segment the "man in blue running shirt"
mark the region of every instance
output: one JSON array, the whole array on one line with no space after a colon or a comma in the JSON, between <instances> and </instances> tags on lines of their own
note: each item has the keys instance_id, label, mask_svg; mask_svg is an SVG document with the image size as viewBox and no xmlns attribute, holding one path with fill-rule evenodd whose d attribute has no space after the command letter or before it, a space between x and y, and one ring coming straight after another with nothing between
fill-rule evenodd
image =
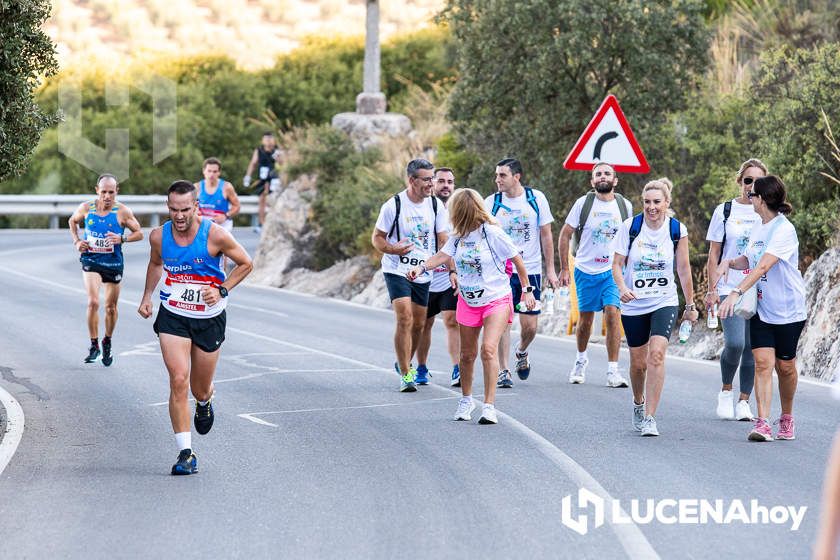
<instances>
[{"instance_id":1,"label":"man in blue running shirt","mask_svg":"<svg viewBox=\"0 0 840 560\"><path fill-rule=\"evenodd\" d=\"M87 320L91 346L84 363L92 363L101 355L98 337L100 296L100 289L104 284L105 294L105 335L102 340L101 356L103 365L110 366L113 362L111 340L118 317L118 301L124 264L122 249L124 243L138 241L143 238L141 226L130 209L116 200L119 188L116 177L110 174L103 174L98 179L96 186L97 200L81 203L69 220L69 229L75 248L80 254L84 284L88 295Z\"/></svg>"}]
</instances>

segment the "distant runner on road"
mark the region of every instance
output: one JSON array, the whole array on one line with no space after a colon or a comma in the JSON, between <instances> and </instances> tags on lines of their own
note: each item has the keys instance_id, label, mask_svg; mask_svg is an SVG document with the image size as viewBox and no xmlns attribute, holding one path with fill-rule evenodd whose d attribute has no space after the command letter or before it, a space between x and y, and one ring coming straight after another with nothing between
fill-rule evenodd
<instances>
[{"instance_id":1,"label":"distant runner on road","mask_svg":"<svg viewBox=\"0 0 840 560\"><path fill-rule=\"evenodd\" d=\"M250 257L228 231L199 215L196 187L187 181L175 181L168 189L168 204L170 220L150 233L151 249L144 292L138 312L146 319L153 313L152 295L164 271L166 276L159 290L160 307L153 329L159 336L161 350L170 378L169 413L179 451L178 459L170 472L174 475L188 475L198 471L196 456L192 450L188 401L188 388L196 399L194 421L197 433L208 434L213 425L214 413L211 401L214 393L213 379L222 343L225 339L226 307L228 293L250 273L252 266ZM230 258L236 265L227 278L220 263L223 256Z\"/></svg>"},{"instance_id":2,"label":"distant runner on road","mask_svg":"<svg viewBox=\"0 0 840 560\"><path fill-rule=\"evenodd\" d=\"M267 131L263 134L261 144L254 151L248 166L246 174L243 178L243 186L247 188L251 186L254 170L258 169L258 179L254 188L258 189L259 198L258 217L258 225L255 229L258 233L264 224L268 194L276 189L280 181L276 166L282 156L282 150L278 148L276 139L272 133Z\"/></svg>"},{"instance_id":3,"label":"distant runner on road","mask_svg":"<svg viewBox=\"0 0 840 560\"><path fill-rule=\"evenodd\" d=\"M69 229L75 248L79 251L83 272L83 278L88 297L87 320L90 339L90 349L84 363L93 363L100 355L98 332L99 319L98 314L100 302L99 295L101 285L105 287L105 335L102 340L101 352L103 365L109 366L113 363L112 346L112 337L118 317L118 302L124 265L122 243L142 240L143 236L140 225L130 209L116 200L119 188L116 176L104 173L98 179L96 185L97 200L81 203L69 220ZM131 233L125 233L126 227Z\"/></svg>"}]
</instances>

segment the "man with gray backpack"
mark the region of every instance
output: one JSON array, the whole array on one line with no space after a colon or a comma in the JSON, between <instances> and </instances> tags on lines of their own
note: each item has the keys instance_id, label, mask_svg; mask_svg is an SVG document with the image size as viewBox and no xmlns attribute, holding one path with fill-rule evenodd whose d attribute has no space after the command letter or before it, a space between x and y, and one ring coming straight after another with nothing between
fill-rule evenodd
<instances>
[{"instance_id":1,"label":"man with gray backpack","mask_svg":"<svg viewBox=\"0 0 840 560\"><path fill-rule=\"evenodd\" d=\"M587 348L593 325L595 312L603 311L606 325L606 342L608 358L607 387L627 387L628 383L618 372L618 360L621 336L620 296L611 272L613 251L612 244L620 226L632 213L632 204L614 190L619 181L614 168L606 163L598 163L592 168L591 185L593 189L575 202L566 219L560 234L558 243L561 266L559 281L561 286L568 286L570 282L569 253L570 241L575 260L574 275L579 313L579 319L576 330L577 356L568 381L573 384L582 384L585 380L585 373L588 363Z\"/></svg>"}]
</instances>

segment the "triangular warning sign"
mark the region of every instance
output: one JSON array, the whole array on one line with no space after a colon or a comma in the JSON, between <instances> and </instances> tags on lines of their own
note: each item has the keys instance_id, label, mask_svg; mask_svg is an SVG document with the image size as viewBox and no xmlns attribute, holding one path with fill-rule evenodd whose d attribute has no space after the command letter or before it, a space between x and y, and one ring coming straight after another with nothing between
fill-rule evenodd
<instances>
[{"instance_id":1,"label":"triangular warning sign","mask_svg":"<svg viewBox=\"0 0 840 560\"><path fill-rule=\"evenodd\" d=\"M650 168L641 149L632 132L615 96L610 94L604 100L563 164L564 169L590 171L596 162L605 162L611 164L617 172L630 173L648 173Z\"/></svg>"}]
</instances>

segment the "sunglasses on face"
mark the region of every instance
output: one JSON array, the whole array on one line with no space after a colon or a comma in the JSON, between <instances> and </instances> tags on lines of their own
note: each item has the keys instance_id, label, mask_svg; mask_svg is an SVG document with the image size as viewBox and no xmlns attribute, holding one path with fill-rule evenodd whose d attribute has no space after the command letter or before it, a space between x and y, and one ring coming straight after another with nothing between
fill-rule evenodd
<instances>
[{"instance_id":1,"label":"sunglasses on face","mask_svg":"<svg viewBox=\"0 0 840 560\"><path fill-rule=\"evenodd\" d=\"M742 179L742 183L745 185L751 185L756 179L757 178L749 177L745 177Z\"/></svg>"}]
</instances>

